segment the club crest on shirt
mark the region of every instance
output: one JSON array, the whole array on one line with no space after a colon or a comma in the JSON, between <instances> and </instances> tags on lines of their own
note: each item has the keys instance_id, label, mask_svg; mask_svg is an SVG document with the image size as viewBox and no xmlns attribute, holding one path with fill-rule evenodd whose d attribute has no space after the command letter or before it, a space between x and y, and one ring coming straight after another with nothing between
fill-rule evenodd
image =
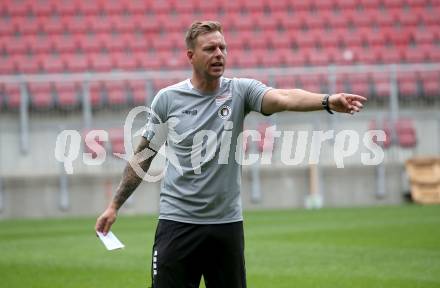
<instances>
[{"instance_id":1,"label":"club crest on shirt","mask_svg":"<svg viewBox=\"0 0 440 288\"><path fill-rule=\"evenodd\" d=\"M226 120L230 117L231 111L231 107L227 105L224 105L220 107L218 111L218 116L223 119Z\"/></svg>"},{"instance_id":2,"label":"club crest on shirt","mask_svg":"<svg viewBox=\"0 0 440 288\"><path fill-rule=\"evenodd\" d=\"M231 99L232 97L232 95L230 94L224 94L216 96L215 101L217 106L219 106L225 103L226 101Z\"/></svg>"}]
</instances>

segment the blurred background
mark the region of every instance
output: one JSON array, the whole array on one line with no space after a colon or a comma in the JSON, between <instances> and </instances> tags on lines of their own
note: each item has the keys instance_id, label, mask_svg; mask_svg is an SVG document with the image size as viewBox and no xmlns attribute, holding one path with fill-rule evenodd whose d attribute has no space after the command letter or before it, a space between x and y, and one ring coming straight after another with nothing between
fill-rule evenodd
<instances>
[{"instance_id":1,"label":"blurred background","mask_svg":"<svg viewBox=\"0 0 440 288\"><path fill-rule=\"evenodd\" d=\"M310 113L280 113L267 118L253 113L246 120L246 128L262 131L275 124L278 131L298 131L334 130L335 134L344 129L356 130L362 138L370 129L383 129L387 139L380 143L385 152L385 159L380 165L366 166L361 163L361 153L370 151L362 145L356 153L344 159L345 168L336 168L332 139L323 143L318 165L309 165L307 157L295 165L286 165L280 152L283 139L266 135L269 143L247 143L245 151L264 155L273 154L271 165L259 162L243 168L243 201L245 209L364 206L402 203L416 199L431 203L440 201L439 155L440 151L440 0L347 0L267 1L261 0L211 1L107 1L3 0L0 4L0 218L20 218L98 215L107 204L119 180L125 162L112 154L125 152L123 125L129 110L138 105L149 105L158 89L191 76L191 68L186 58L184 33L192 21L209 19L221 21L228 46L227 76L254 78L276 88L299 88L322 93L348 92L366 96L368 101L363 112L355 116L330 115L322 111ZM78 130L82 138L78 157L74 162L74 174L66 174L63 165L55 159L54 152L57 135L65 129ZM122 209L125 214L156 213L158 209L159 183L143 183ZM85 165L81 153L96 152L96 147L84 143L85 134L95 129L108 131L108 141L98 141L106 153L104 164L97 166ZM424 183L420 197L414 195L414 166L421 166L428 184ZM310 134L306 144L299 144L295 135L292 150L292 159L296 149L304 148L309 156L311 147ZM153 166L154 173L160 172L164 159L159 157ZM145 115L136 119L133 132L145 124ZM424 160L407 161L422 156Z\"/></svg>"}]
</instances>

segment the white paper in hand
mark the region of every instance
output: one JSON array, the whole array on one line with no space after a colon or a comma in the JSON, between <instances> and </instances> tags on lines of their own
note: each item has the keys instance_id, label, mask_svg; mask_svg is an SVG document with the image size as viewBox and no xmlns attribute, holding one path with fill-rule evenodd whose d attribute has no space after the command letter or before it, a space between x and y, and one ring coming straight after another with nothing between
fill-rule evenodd
<instances>
[{"instance_id":1,"label":"white paper in hand","mask_svg":"<svg viewBox=\"0 0 440 288\"><path fill-rule=\"evenodd\" d=\"M125 247L114 234L110 231L104 237L104 234L100 232L97 231L96 233L107 249L108 250L113 250L123 248Z\"/></svg>"}]
</instances>

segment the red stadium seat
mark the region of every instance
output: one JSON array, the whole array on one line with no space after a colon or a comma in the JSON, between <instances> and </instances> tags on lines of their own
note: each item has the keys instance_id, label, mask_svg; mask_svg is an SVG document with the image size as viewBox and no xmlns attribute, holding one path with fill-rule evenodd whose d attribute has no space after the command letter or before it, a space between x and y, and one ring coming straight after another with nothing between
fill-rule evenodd
<instances>
[{"instance_id":1,"label":"red stadium seat","mask_svg":"<svg viewBox=\"0 0 440 288\"><path fill-rule=\"evenodd\" d=\"M41 17L39 20L41 24L42 28L42 29L45 33L49 35L52 34L60 34L65 32L67 27L66 26L65 22L63 22L61 17ZM44 6L46 5L41 5Z\"/></svg>"},{"instance_id":2,"label":"red stadium seat","mask_svg":"<svg viewBox=\"0 0 440 288\"><path fill-rule=\"evenodd\" d=\"M119 53L113 53L112 55L114 64L116 69L120 69L129 71L132 70L136 70L138 67L138 63L136 59L133 54L125 53L126 52L121 52Z\"/></svg>"},{"instance_id":3,"label":"red stadium seat","mask_svg":"<svg viewBox=\"0 0 440 288\"><path fill-rule=\"evenodd\" d=\"M93 53L95 54L90 54L91 69L92 69L97 72L107 72L111 70L113 66L112 60L109 54L99 54Z\"/></svg>"},{"instance_id":4,"label":"red stadium seat","mask_svg":"<svg viewBox=\"0 0 440 288\"><path fill-rule=\"evenodd\" d=\"M138 15L134 16L138 19L134 20L138 22L136 23L139 23L139 28L144 32L154 32L156 33L159 29L160 27L158 19L154 14L152 15L147 15L141 14L143 15Z\"/></svg>"},{"instance_id":5,"label":"red stadium seat","mask_svg":"<svg viewBox=\"0 0 440 288\"><path fill-rule=\"evenodd\" d=\"M313 47L316 47L318 41L318 36L316 36L320 33L315 31L317 30L313 30L309 31L301 31L297 33L293 34L294 38L293 38L298 47L306 49Z\"/></svg>"},{"instance_id":6,"label":"red stadium seat","mask_svg":"<svg viewBox=\"0 0 440 288\"><path fill-rule=\"evenodd\" d=\"M130 15L113 15L111 18L112 25L115 29L117 31L121 33L130 32L134 31L137 26L138 28L138 24L137 22L138 18L133 17Z\"/></svg>"},{"instance_id":7,"label":"red stadium seat","mask_svg":"<svg viewBox=\"0 0 440 288\"><path fill-rule=\"evenodd\" d=\"M286 31L296 31L300 29L301 29L304 24L304 20L302 16L301 15L297 15L294 17L288 13L287 12L286 10L280 10L282 11L277 11L272 13L273 17L283 26Z\"/></svg>"},{"instance_id":8,"label":"red stadium seat","mask_svg":"<svg viewBox=\"0 0 440 288\"><path fill-rule=\"evenodd\" d=\"M431 99L440 95L440 74L437 72L421 72L420 74L420 78L422 83L423 89L423 94L426 98Z\"/></svg>"},{"instance_id":9,"label":"red stadium seat","mask_svg":"<svg viewBox=\"0 0 440 288\"><path fill-rule=\"evenodd\" d=\"M78 12L79 11L78 2L74 1L55 1L53 2L54 8L58 14L63 15L72 15Z\"/></svg>"},{"instance_id":10,"label":"red stadium seat","mask_svg":"<svg viewBox=\"0 0 440 288\"><path fill-rule=\"evenodd\" d=\"M124 41L123 35L122 35L115 33L104 33L102 34L97 34L96 36L96 40L94 41L98 41L101 45L103 47L111 53L119 52L125 50L129 44Z\"/></svg>"},{"instance_id":11,"label":"red stadium seat","mask_svg":"<svg viewBox=\"0 0 440 288\"><path fill-rule=\"evenodd\" d=\"M418 14L413 13L413 11L409 10L404 10L400 8L399 8L392 12L396 13L395 14L395 17L402 27L403 26L414 26L418 25L421 20Z\"/></svg>"},{"instance_id":12,"label":"red stadium seat","mask_svg":"<svg viewBox=\"0 0 440 288\"><path fill-rule=\"evenodd\" d=\"M50 37L46 35L30 35L25 38L27 45L32 53L49 53L52 51L53 45L51 37Z\"/></svg>"},{"instance_id":13,"label":"red stadium seat","mask_svg":"<svg viewBox=\"0 0 440 288\"><path fill-rule=\"evenodd\" d=\"M153 0L150 2L149 8L156 13L153 14L162 14L167 13L171 11L173 7L172 8L172 3L171 1Z\"/></svg>"},{"instance_id":14,"label":"red stadium seat","mask_svg":"<svg viewBox=\"0 0 440 288\"><path fill-rule=\"evenodd\" d=\"M251 29L257 25L257 23L253 21L256 20L250 15L252 14L244 14L233 18L233 26L239 31L251 30Z\"/></svg>"},{"instance_id":15,"label":"red stadium seat","mask_svg":"<svg viewBox=\"0 0 440 288\"><path fill-rule=\"evenodd\" d=\"M414 35L414 39L417 44L422 44L429 43L427 44L433 43L436 37L436 36L433 30L428 29L427 30L425 26L424 29L420 29L415 32Z\"/></svg>"},{"instance_id":16,"label":"red stadium seat","mask_svg":"<svg viewBox=\"0 0 440 288\"><path fill-rule=\"evenodd\" d=\"M86 17L86 22L90 25L90 29L96 33L109 33L111 32L113 27L112 26L113 23L111 22L112 18L108 15L104 14L97 16L90 16Z\"/></svg>"},{"instance_id":17,"label":"red stadium seat","mask_svg":"<svg viewBox=\"0 0 440 288\"><path fill-rule=\"evenodd\" d=\"M104 1L100 1L101 7L102 10L109 14L118 14L124 11L126 11L126 1L110 0L106 0Z\"/></svg>"},{"instance_id":18,"label":"red stadium seat","mask_svg":"<svg viewBox=\"0 0 440 288\"><path fill-rule=\"evenodd\" d=\"M41 65L42 63L42 68L45 73L61 73L65 71L65 64L60 56L53 54L42 54L40 59Z\"/></svg>"},{"instance_id":19,"label":"red stadium seat","mask_svg":"<svg viewBox=\"0 0 440 288\"><path fill-rule=\"evenodd\" d=\"M308 61L306 51L307 50L301 49L295 51L291 49L281 49L276 51L279 53L283 63L287 66L291 66L295 67L302 66L306 65L307 61Z\"/></svg>"},{"instance_id":20,"label":"red stadium seat","mask_svg":"<svg viewBox=\"0 0 440 288\"><path fill-rule=\"evenodd\" d=\"M11 55L14 54L24 54L27 52L28 48L28 44L26 41L26 37L22 36L5 36L1 38L3 42L1 46L3 46L7 54Z\"/></svg>"},{"instance_id":21,"label":"red stadium seat","mask_svg":"<svg viewBox=\"0 0 440 288\"><path fill-rule=\"evenodd\" d=\"M268 31L275 31L281 25L280 20L277 19L273 17L266 17L263 15L256 15L258 16L255 21L257 27L262 31L266 32L267 33L271 33Z\"/></svg>"},{"instance_id":22,"label":"red stadium seat","mask_svg":"<svg viewBox=\"0 0 440 288\"><path fill-rule=\"evenodd\" d=\"M132 103L135 105L146 105L148 100L148 96L146 86L146 82L143 80L132 80L130 81L129 82L129 89L131 93L132 97Z\"/></svg>"},{"instance_id":23,"label":"red stadium seat","mask_svg":"<svg viewBox=\"0 0 440 288\"><path fill-rule=\"evenodd\" d=\"M349 87L349 92L367 97L370 97L369 75L364 73L354 73L352 74L348 74L346 77L347 82ZM336 92L341 92L344 90L339 90Z\"/></svg>"},{"instance_id":24,"label":"red stadium seat","mask_svg":"<svg viewBox=\"0 0 440 288\"><path fill-rule=\"evenodd\" d=\"M242 1L244 10L246 10L252 13L263 11L263 10L265 6L265 1L261 0L244 0L246 1Z\"/></svg>"},{"instance_id":25,"label":"red stadium seat","mask_svg":"<svg viewBox=\"0 0 440 288\"><path fill-rule=\"evenodd\" d=\"M163 65L162 60L153 53L138 52L133 54L137 62L140 69L158 69L163 68Z\"/></svg>"},{"instance_id":26,"label":"red stadium seat","mask_svg":"<svg viewBox=\"0 0 440 288\"><path fill-rule=\"evenodd\" d=\"M414 73L399 73L397 76L397 80L399 88L399 96L402 96L406 98L415 98L419 95L418 86L417 75Z\"/></svg>"},{"instance_id":27,"label":"red stadium seat","mask_svg":"<svg viewBox=\"0 0 440 288\"><path fill-rule=\"evenodd\" d=\"M300 79L300 83L299 84L302 89L312 92L317 93L321 92L321 88L325 83L325 79L318 75L302 75L298 78Z\"/></svg>"},{"instance_id":28,"label":"red stadium seat","mask_svg":"<svg viewBox=\"0 0 440 288\"><path fill-rule=\"evenodd\" d=\"M124 34L123 37L124 41L130 49L131 51L135 52L139 51L141 52L145 52L148 48L148 43L147 36L145 35L140 35L129 33L131 34Z\"/></svg>"},{"instance_id":29,"label":"red stadium seat","mask_svg":"<svg viewBox=\"0 0 440 288\"><path fill-rule=\"evenodd\" d=\"M380 60L380 54L379 49L373 48L374 49L368 48L358 47L354 47L353 52L354 50L356 60L358 63L367 64L374 64L379 62Z\"/></svg>"},{"instance_id":30,"label":"red stadium seat","mask_svg":"<svg viewBox=\"0 0 440 288\"><path fill-rule=\"evenodd\" d=\"M8 11L11 16L23 16L28 15L31 11L31 7L30 3L23 3L16 1L9 1L7 6L6 6Z\"/></svg>"},{"instance_id":31,"label":"red stadium seat","mask_svg":"<svg viewBox=\"0 0 440 288\"><path fill-rule=\"evenodd\" d=\"M411 35L409 29L405 28L396 28L392 27L394 28L382 28L384 29L384 33L386 34L389 41L391 43L394 45L406 45L409 43Z\"/></svg>"},{"instance_id":32,"label":"red stadium seat","mask_svg":"<svg viewBox=\"0 0 440 288\"><path fill-rule=\"evenodd\" d=\"M105 101L104 102L105 97L104 93L103 84L100 82L91 82L89 86L89 99L90 103L93 108L100 108L104 105Z\"/></svg>"},{"instance_id":33,"label":"red stadium seat","mask_svg":"<svg viewBox=\"0 0 440 288\"><path fill-rule=\"evenodd\" d=\"M18 29L16 21L13 21L11 18L7 17L0 17L0 35L13 35L17 33Z\"/></svg>"},{"instance_id":34,"label":"red stadium seat","mask_svg":"<svg viewBox=\"0 0 440 288\"><path fill-rule=\"evenodd\" d=\"M20 108L21 102L21 93L20 86L17 84L8 84L8 83L4 85L4 96L5 104L8 109L17 110Z\"/></svg>"},{"instance_id":35,"label":"red stadium seat","mask_svg":"<svg viewBox=\"0 0 440 288\"><path fill-rule=\"evenodd\" d=\"M278 50L268 50L264 49L256 53L257 56L260 57L259 62L262 67L267 68L272 67L285 66L285 63L283 63L283 59Z\"/></svg>"},{"instance_id":36,"label":"red stadium seat","mask_svg":"<svg viewBox=\"0 0 440 288\"><path fill-rule=\"evenodd\" d=\"M56 82L54 86L55 86L56 96L57 94L56 100L58 107L62 108L63 109L72 109L78 107L80 100L78 96L78 90L75 83L71 82Z\"/></svg>"},{"instance_id":37,"label":"red stadium seat","mask_svg":"<svg viewBox=\"0 0 440 288\"><path fill-rule=\"evenodd\" d=\"M386 45L387 39L386 34L384 34L382 30L376 30L372 28L368 27L364 27L359 29L359 33L363 34L362 35L362 38L371 46L382 46Z\"/></svg>"},{"instance_id":38,"label":"red stadium seat","mask_svg":"<svg viewBox=\"0 0 440 288\"><path fill-rule=\"evenodd\" d=\"M129 102L128 101L126 83L122 81L110 81L105 83L105 89L107 93L107 104L112 107L113 107L125 105Z\"/></svg>"},{"instance_id":39,"label":"red stadium seat","mask_svg":"<svg viewBox=\"0 0 440 288\"><path fill-rule=\"evenodd\" d=\"M333 0L333 1L337 6L338 7L343 10L352 9L356 8L356 2L358 1L350 0Z\"/></svg>"},{"instance_id":40,"label":"red stadium seat","mask_svg":"<svg viewBox=\"0 0 440 288\"><path fill-rule=\"evenodd\" d=\"M378 99L382 99L382 100L389 97L391 92L390 87L391 86L390 82L390 78L389 74L385 73L374 73L372 77L373 82L374 86L375 95Z\"/></svg>"},{"instance_id":41,"label":"red stadium seat","mask_svg":"<svg viewBox=\"0 0 440 288\"><path fill-rule=\"evenodd\" d=\"M46 110L54 106L54 102L52 90L52 86L51 83L46 82L44 83L29 83L28 85L30 98L30 102L33 108L39 110Z\"/></svg>"},{"instance_id":42,"label":"red stadium seat","mask_svg":"<svg viewBox=\"0 0 440 288\"><path fill-rule=\"evenodd\" d=\"M336 47L339 45L340 41L339 35L333 32L335 31L332 30L330 31L324 31L321 33L317 34L317 41L323 49L327 49L329 47Z\"/></svg>"},{"instance_id":43,"label":"red stadium seat","mask_svg":"<svg viewBox=\"0 0 440 288\"><path fill-rule=\"evenodd\" d=\"M338 37L345 46L346 47L352 47L361 46L363 41L363 35L354 31L352 31L348 29L339 29L334 31L337 33Z\"/></svg>"},{"instance_id":44,"label":"red stadium seat","mask_svg":"<svg viewBox=\"0 0 440 288\"><path fill-rule=\"evenodd\" d=\"M78 34L77 38L79 43L80 48L85 52L89 53L90 52L99 52L102 48L102 46L101 41L97 41L96 36L96 35L87 34L81 35L83 34Z\"/></svg>"},{"instance_id":45,"label":"red stadium seat","mask_svg":"<svg viewBox=\"0 0 440 288\"><path fill-rule=\"evenodd\" d=\"M253 51L246 51L244 50L240 52L240 56L238 58L238 66L241 68L247 68L256 67L259 60L252 52Z\"/></svg>"},{"instance_id":46,"label":"red stadium seat","mask_svg":"<svg viewBox=\"0 0 440 288\"><path fill-rule=\"evenodd\" d=\"M396 131L398 143L400 147L405 148L413 148L417 146L417 139L416 132L415 128L411 119L398 119L396 123Z\"/></svg>"},{"instance_id":47,"label":"red stadium seat","mask_svg":"<svg viewBox=\"0 0 440 288\"><path fill-rule=\"evenodd\" d=\"M271 30L273 31L268 31L266 39L268 46L268 47L272 47L275 51L278 49L286 48L290 48L290 44L291 45L289 36L287 32L275 30Z\"/></svg>"},{"instance_id":48,"label":"red stadium seat","mask_svg":"<svg viewBox=\"0 0 440 288\"><path fill-rule=\"evenodd\" d=\"M385 149L389 148L391 145L391 130L389 126L384 126L383 123L381 128L379 124L378 124L376 120L371 120L371 122L369 124L368 130L383 130L385 134L385 141L381 142L378 142L377 137L373 137L373 142L382 147Z\"/></svg>"},{"instance_id":49,"label":"red stadium seat","mask_svg":"<svg viewBox=\"0 0 440 288\"><path fill-rule=\"evenodd\" d=\"M124 129L122 128L111 128L113 129L109 129L109 137L111 148L112 155L114 153L118 153L122 154L125 153L124 138Z\"/></svg>"},{"instance_id":50,"label":"red stadium seat","mask_svg":"<svg viewBox=\"0 0 440 288\"><path fill-rule=\"evenodd\" d=\"M280 75L275 77L275 87L281 89L291 89L296 87L296 78L290 75Z\"/></svg>"},{"instance_id":51,"label":"red stadium seat","mask_svg":"<svg viewBox=\"0 0 440 288\"><path fill-rule=\"evenodd\" d=\"M134 0L130 1L127 1L126 6L127 12L131 13L132 14L144 14L148 9L149 11L149 4L147 1L139 0Z\"/></svg>"},{"instance_id":52,"label":"red stadium seat","mask_svg":"<svg viewBox=\"0 0 440 288\"><path fill-rule=\"evenodd\" d=\"M99 14L100 11L102 11L102 7L100 7L100 1L78 1L78 11L86 15L95 15Z\"/></svg>"},{"instance_id":53,"label":"red stadium seat","mask_svg":"<svg viewBox=\"0 0 440 288\"><path fill-rule=\"evenodd\" d=\"M76 52L79 47L79 42L78 44L77 39L69 35L65 35L61 34L62 35L53 35L51 36L54 49L59 53L72 53Z\"/></svg>"},{"instance_id":54,"label":"red stadium seat","mask_svg":"<svg viewBox=\"0 0 440 288\"><path fill-rule=\"evenodd\" d=\"M382 0L385 7L403 7L401 6L405 5L405 3L406 0Z\"/></svg>"},{"instance_id":55,"label":"red stadium seat","mask_svg":"<svg viewBox=\"0 0 440 288\"><path fill-rule=\"evenodd\" d=\"M16 71L16 64L13 57L6 57L0 56L0 74L14 74Z\"/></svg>"},{"instance_id":56,"label":"red stadium seat","mask_svg":"<svg viewBox=\"0 0 440 288\"><path fill-rule=\"evenodd\" d=\"M199 4L203 3L198 3L198 1L176 1L175 4L175 8L177 13L179 14L188 13L193 13L191 12L199 8ZM208 2L210 3L206 6L209 7L209 4L215 3L215 1L202 1L204 2ZM205 11L202 7L201 10L201 11ZM216 11L214 8L212 11Z\"/></svg>"},{"instance_id":57,"label":"red stadium seat","mask_svg":"<svg viewBox=\"0 0 440 288\"><path fill-rule=\"evenodd\" d=\"M380 49L380 57L382 62L388 64L399 63L403 58L401 54L401 50L400 49L390 48L382 48L384 49Z\"/></svg>"},{"instance_id":58,"label":"red stadium seat","mask_svg":"<svg viewBox=\"0 0 440 288\"><path fill-rule=\"evenodd\" d=\"M29 55L15 55L15 63L17 64L17 68L18 72L23 73L35 74L40 72L41 70L41 66L37 58Z\"/></svg>"},{"instance_id":59,"label":"red stadium seat","mask_svg":"<svg viewBox=\"0 0 440 288\"><path fill-rule=\"evenodd\" d=\"M374 14L378 12L374 9L366 9L360 10L356 9L350 10L352 9L344 11L344 12L351 23L357 28L368 27L372 26L372 25L374 21Z\"/></svg>"},{"instance_id":60,"label":"red stadium seat","mask_svg":"<svg viewBox=\"0 0 440 288\"><path fill-rule=\"evenodd\" d=\"M381 27L381 29L385 27L389 27L393 25L395 23L396 19L392 19L393 15L391 15L381 10L378 10L378 13L375 13L374 16L374 23L379 27Z\"/></svg>"},{"instance_id":61,"label":"red stadium seat","mask_svg":"<svg viewBox=\"0 0 440 288\"><path fill-rule=\"evenodd\" d=\"M67 69L71 72L85 72L85 71L90 69L90 67L88 59L86 55L84 54L64 54L63 56L62 54L63 62L66 63Z\"/></svg>"},{"instance_id":62,"label":"red stadium seat","mask_svg":"<svg viewBox=\"0 0 440 288\"><path fill-rule=\"evenodd\" d=\"M18 31L22 34L37 34L41 32L42 30L42 26L41 24L36 17L30 17L26 16L24 17L14 17L12 20L18 28Z\"/></svg>"},{"instance_id":63,"label":"red stadium seat","mask_svg":"<svg viewBox=\"0 0 440 288\"><path fill-rule=\"evenodd\" d=\"M310 49L307 51L309 63L311 65L318 66L322 66L330 64L331 61L330 56L326 51L325 49L318 50L316 49Z\"/></svg>"},{"instance_id":64,"label":"red stadium seat","mask_svg":"<svg viewBox=\"0 0 440 288\"><path fill-rule=\"evenodd\" d=\"M280 0L278 1L267 1L268 9L269 7L271 11L285 11L290 9L291 3L289 0Z\"/></svg>"},{"instance_id":65,"label":"red stadium seat","mask_svg":"<svg viewBox=\"0 0 440 288\"><path fill-rule=\"evenodd\" d=\"M63 21L66 28L70 33L86 33L86 32L91 30L91 28L88 22L84 16L65 16L64 14L62 21Z\"/></svg>"},{"instance_id":66,"label":"red stadium seat","mask_svg":"<svg viewBox=\"0 0 440 288\"><path fill-rule=\"evenodd\" d=\"M175 52L171 51L160 51L157 55L159 58L162 64L166 66L166 68L171 69L183 69L188 67L188 60L186 54L181 50Z\"/></svg>"},{"instance_id":67,"label":"red stadium seat","mask_svg":"<svg viewBox=\"0 0 440 288\"><path fill-rule=\"evenodd\" d=\"M411 63L416 63L425 62L427 59L428 55L427 51L418 47L408 47L408 48L404 50L404 58L406 62Z\"/></svg>"}]
</instances>

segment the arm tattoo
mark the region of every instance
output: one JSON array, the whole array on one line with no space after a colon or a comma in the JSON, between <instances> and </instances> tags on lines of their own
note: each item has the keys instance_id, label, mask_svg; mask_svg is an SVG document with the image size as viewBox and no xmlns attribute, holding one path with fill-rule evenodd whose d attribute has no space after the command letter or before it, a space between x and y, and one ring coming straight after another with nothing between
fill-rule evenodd
<instances>
[{"instance_id":1,"label":"arm tattoo","mask_svg":"<svg viewBox=\"0 0 440 288\"><path fill-rule=\"evenodd\" d=\"M143 178L139 177L130 164L131 163L127 163L123 173L122 179L117 188L116 193L113 201L118 210L123 204L130 196L139 185ZM140 143L135 152L135 154L139 153L145 149L149 149L149 141L143 138ZM147 171L154 157L154 156L146 160L140 163L140 164L144 171Z\"/></svg>"}]
</instances>

